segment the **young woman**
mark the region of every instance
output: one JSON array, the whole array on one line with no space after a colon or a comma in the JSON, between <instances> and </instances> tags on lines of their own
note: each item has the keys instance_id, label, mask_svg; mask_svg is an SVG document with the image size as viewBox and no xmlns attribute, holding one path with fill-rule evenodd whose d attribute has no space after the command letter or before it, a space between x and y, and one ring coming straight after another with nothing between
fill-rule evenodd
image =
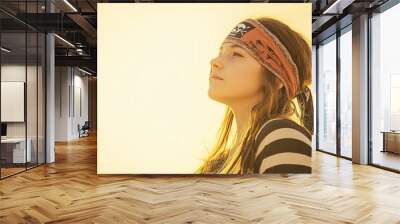
<instances>
[{"instance_id":1,"label":"young woman","mask_svg":"<svg viewBox=\"0 0 400 224\"><path fill-rule=\"evenodd\" d=\"M216 144L201 166L197 169L195 173L208 174L240 174L263 173L311 173L311 137L313 130L313 108L311 92L308 87L311 83L311 51L309 46L302 36L283 23L273 19L264 17L256 19L247 19L236 25L223 42L218 56L211 60L211 68L208 94L210 98L227 105L224 119L220 127ZM234 119L236 125L234 130L233 123Z\"/></svg>"}]
</instances>

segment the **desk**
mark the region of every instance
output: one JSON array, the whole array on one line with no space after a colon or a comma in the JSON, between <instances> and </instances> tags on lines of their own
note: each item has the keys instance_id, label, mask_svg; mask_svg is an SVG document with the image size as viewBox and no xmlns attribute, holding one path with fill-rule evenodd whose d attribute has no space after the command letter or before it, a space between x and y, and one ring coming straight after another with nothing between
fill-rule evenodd
<instances>
[{"instance_id":1,"label":"desk","mask_svg":"<svg viewBox=\"0 0 400 224\"><path fill-rule=\"evenodd\" d=\"M1 139L2 148L1 151L2 157L6 159L6 162L13 163L20 163L31 162L31 148L32 142L30 138L26 138L28 143L26 149L26 155L25 152L25 138L7 138L5 139ZM9 145L10 146L15 146L10 149ZM27 161L24 160L27 158Z\"/></svg>"},{"instance_id":2,"label":"desk","mask_svg":"<svg viewBox=\"0 0 400 224\"><path fill-rule=\"evenodd\" d=\"M381 152L391 152L395 153L400 154L400 132L396 131L384 131L380 133L383 133L383 151Z\"/></svg>"}]
</instances>

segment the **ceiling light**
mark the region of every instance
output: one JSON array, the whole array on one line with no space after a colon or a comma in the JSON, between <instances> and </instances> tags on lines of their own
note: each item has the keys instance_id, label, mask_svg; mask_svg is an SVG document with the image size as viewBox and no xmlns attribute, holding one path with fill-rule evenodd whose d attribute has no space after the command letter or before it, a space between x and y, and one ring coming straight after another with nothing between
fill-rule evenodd
<instances>
[{"instance_id":1,"label":"ceiling light","mask_svg":"<svg viewBox=\"0 0 400 224\"><path fill-rule=\"evenodd\" d=\"M65 39L60 36L56 34L53 35L68 45L74 48L75 48L75 45L74 45Z\"/></svg>"},{"instance_id":2,"label":"ceiling light","mask_svg":"<svg viewBox=\"0 0 400 224\"><path fill-rule=\"evenodd\" d=\"M337 0L331 4L327 9L326 8L322 14L342 14L344 9L354 2L356 0Z\"/></svg>"},{"instance_id":3,"label":"ceiling light","mask_svg":"<svg viewBox=\"0 0 400 224\"><path fill-rule=\"evenodd\" d=\"M1 47L1 51L3 51L7 53L10 53L12 51L4 47Z\"/></svg>"},{"instance_id":4,"label":"ceiling light","mask_svg":"<svg viewBox=\"0 0 400 224\"><path fill-rule=\"evenodd\" d=\"M73 11L78 12L78 10L69 2L67 1L69 0L64 0L64 1Z\"/></svg>"},{"instance_id":5,"label":"ceiling light","mask_svg":"<svg viewBox=\"0 0 400 224\"><path fill-rule=\"evenodd\" d=\"M92 76L92 74L87 71L82 69L78 67L78 71L79 70L84 73L89 75Z\"/></svg>"}]
</instances>

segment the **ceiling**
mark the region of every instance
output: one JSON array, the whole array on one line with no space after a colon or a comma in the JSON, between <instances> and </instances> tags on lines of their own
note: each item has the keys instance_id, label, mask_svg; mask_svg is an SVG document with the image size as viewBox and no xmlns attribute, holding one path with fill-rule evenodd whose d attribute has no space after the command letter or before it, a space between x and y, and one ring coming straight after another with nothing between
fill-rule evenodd
<instances>
[{"instance_id":1,"label":"ceiling","mask_svg":"<svg viewBox=\"0 0 400 224\"><path fill-rule=\"evenodd\" d=\"M24 55L26 50L28 54L36 52L37 42L34 35L28 35L28 46L25 50L25 29L29 32L55 32L58 36L55 40L56 65L80 66L96 73L97 43L97 3L110 2L114 3L127 2L137 3L150 2L227 2L213 0L191 1L135 0L47 0L47 8L45 0L36 0L32 1L20 0L0 0L0 18L2 34L2 45L12 49L15 55L19 54ZM318 0L302 1L294 0L290 1L276 0L266 0L238 1L229 1L232 2L260 2L279 3L288 2L293 3L312 2L312 9L313 13L312 20L313 42L314 44L335 32L337 28L348 25L353 17L367 10L376 8L389 0ZM39 50L43 47L40 43Z\"/></svg>"}]
</instances>

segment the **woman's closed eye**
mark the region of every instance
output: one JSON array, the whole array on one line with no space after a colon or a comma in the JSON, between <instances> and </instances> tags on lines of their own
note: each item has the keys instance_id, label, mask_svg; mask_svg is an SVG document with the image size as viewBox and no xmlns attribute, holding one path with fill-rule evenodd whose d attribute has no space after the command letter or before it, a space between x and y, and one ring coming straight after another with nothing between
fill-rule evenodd
<instances>
[{"instance_id":1,"label":"woman's closed eye","mask_svg":"<svg viewBox=\"0 0 400 224\"><path fill-rule=\"evenodd\" d=\"M234 51L233 56L243 57L243 55L237 52L235 52Z\"/></svg>"}]
</instances>

